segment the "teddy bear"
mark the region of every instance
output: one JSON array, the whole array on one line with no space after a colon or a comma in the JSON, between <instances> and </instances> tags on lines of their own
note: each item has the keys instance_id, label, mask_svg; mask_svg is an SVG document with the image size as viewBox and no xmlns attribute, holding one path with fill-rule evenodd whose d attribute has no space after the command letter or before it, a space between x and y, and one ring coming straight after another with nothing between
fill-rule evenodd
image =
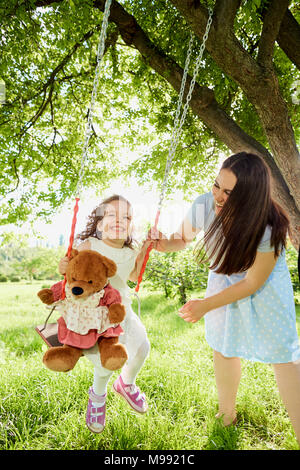
<instances>
[{"instance_id":1,"label":"teddy bear","mask_svg":"<svg viewBox=\"0 0 300 470\"><path fill-rule=\"evenodd\" d=\"M71 253L66 272L65 297L62 301L63 281L56 283L49 289L42 289L37 294L43 303L50 305L55 304L57 309L61 312L61 316L58 320L58 339L62 346L50 347L43 356L43 362L48 369L65 372L73 369L79 359L83 354L82 350L92 348L97 342L102 366L110 370L116 370L122 367L128 359L126 348L119 341L119 335L123 333L120 323L125 319L125 309L121 302L120 293L109 284L108 278L114 276L117 270L116 263L95 251L89 250L78 251L73 249Z\"/></svg>"}]
</instances>

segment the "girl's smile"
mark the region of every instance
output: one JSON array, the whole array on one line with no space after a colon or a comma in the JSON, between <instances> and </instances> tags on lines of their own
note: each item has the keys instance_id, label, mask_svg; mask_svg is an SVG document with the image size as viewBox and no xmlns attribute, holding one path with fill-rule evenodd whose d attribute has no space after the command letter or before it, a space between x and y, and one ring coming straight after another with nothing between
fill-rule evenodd
<instances>
[{"instance_id":1,"label":"girl's smile","mask_svg":"<svg viewBox=\"0 0 300 470\"><path fill-rule=\"evenodd\" d=\"M111 242L115 245L122 245L127 238L131 235L132 229L132 220L131 209L125 201L119 200L114 200L107 205L105 210L104 217L97 223L97 229L101 234L102 241Z\"/></svg>"}]
</instances>

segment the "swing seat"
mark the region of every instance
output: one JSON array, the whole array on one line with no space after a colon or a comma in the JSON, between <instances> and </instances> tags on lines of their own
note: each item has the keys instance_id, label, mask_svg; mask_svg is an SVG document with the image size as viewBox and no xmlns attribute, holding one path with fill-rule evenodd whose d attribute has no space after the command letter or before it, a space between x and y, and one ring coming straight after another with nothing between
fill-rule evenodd
<instances>
[{"instance_id":1,"label":"swing seat","mask_svg":"<svg viewBox=\"0 0 300 470\"><path fill-rule=\"evenodd\" d=\"M63 344L59 342L58 337L58 324L57 322L53 323L48 323L48 321L54 310L55 310L56 306L55 306L53 307L52 307L50 312L45 321L44 324L36 326L35 330L40 336L47 345L49 347L63 346L61 345Z\"/></svg>"},{"instance_id":2,"label":"swing seat","mask_svg":"<svg viewBox=\"0 0 300 470\"><path fill-rule=\"evenodd\" d=\"M45 343L50 347L63 346L63 344L59 342L58 337L58 324L56 323L50 323L45 326L43 323L43 325L39 325L35 327L35 331L39 334Z\"/></svg>"}]
</instances>

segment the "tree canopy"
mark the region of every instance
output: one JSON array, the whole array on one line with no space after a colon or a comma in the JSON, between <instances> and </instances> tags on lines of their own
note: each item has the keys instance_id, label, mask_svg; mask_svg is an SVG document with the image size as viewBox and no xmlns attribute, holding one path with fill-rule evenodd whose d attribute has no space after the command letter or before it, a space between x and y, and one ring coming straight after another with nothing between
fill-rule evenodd
<instances>
[{"instance_id":1,"label":"tree canopy","mask_svg":"<svg viewBox=\"0 0 300 470\"><path fill-rule=\"evenodd\" d=\"M93 134L90 142L88 167L84 177L84 185L107 189L113 177L136 175L141 183L154 181L162 182L190 32L195 34L195 41L187 84L189 84L208 18L208 8L213 7L213 19L196 84L170 176L170 187L188 192L200 189L213 178L215 166L221 152L230 153L244 150L257 153L264 158L272 172L275 197L289 213L292 224L294 241L299 244L300 210L300 159L297 147L300 136L299 116L300 100L300 10L297 2L280 0L113 0L111 9L105 55L102 64ZM0 223L5 224L49 215L73 194L77 181L85 128L96 63L96 53L105 0L0 0L1 30L1 53L0 80L5 82L6 98L0 108L1 148L1 186ZM135 152L136 158L129 160L120 158L130 151Z\"/></svg>"}]
</instances>

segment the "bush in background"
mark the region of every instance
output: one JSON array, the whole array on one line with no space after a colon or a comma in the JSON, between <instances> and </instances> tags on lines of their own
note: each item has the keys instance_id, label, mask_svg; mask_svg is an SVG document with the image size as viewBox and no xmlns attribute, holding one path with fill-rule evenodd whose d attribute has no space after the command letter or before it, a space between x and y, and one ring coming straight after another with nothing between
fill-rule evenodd
<instances>
[{"instance_id":1,"label":"bush in background","mask_svg":"<svg viewBox=\"0 0 300 470\"><path fill-rule=\"evenodd\" d=\"M200 290L205 289L207 283L208 271L208 264L203 263L199 265L195 262L193 254L193 245L184 250L172 253L161 253L152 251L148 261L143 279L145 286L151 290L163 290L166 297L178 297L181 303L187 302L187 293L194 290Z\"/></svg>"},{"instance_id":2,"label":"bush in background","mask_svg":"<svg viewBox=\"0 0 300 470\"><path fill-rule=\"evenodd\" d=\"M5 282L9 281L14 282L18 282L22 279L32 281L33 279L38 280L48 279L55 280L61 279L61 276L58 271L58 265L59 261L65 254L66 249L62 247L53 248L21 246L23 247L11 245L11 246L0 249L0 282Z\"/></svg>"},{"instance_id":3,"label":"bush in background","mask_svg":"<svg viewBox=\"0 0 300 470\"><path fill-rule=\"evenodd\" d=\"M7 282L8 280L8 279L4 274L0 274L0 282Z\"/></svg>"},{"instance_id":4,"label":"bush in background","mask_svg":"<svg viewBox=\"0 0 300 470\"><path fill-rule=\"evenodd\" d=\"M300 286L298 268L298 254L294 247L292 245L288 245L287 249L286 250L286 258L291 277L293 288L294 290L299 292L300 290Z\"/></svg>"}]
</instances>

